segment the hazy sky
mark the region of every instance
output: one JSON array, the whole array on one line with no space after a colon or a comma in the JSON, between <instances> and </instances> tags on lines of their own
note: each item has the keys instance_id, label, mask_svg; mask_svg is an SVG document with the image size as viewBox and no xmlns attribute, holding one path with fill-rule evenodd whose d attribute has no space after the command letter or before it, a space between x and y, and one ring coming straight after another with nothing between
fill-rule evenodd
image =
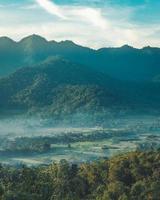
<instances>
[{"instance_id":1,"label":"hazy sky","mask_svg":"<svg viewBox=\"0 0 160 200\"><path fill-rule=\"evenodd\" d=\"M50 40L72 40L79 44L96 48L107 46L120 46L126 44L137 47L148 46L160 46L160 0L51 0L0 0L0 36L5 35L19 41L23 37L35 33L43 36Z\"/></svg>"}]
</instances>

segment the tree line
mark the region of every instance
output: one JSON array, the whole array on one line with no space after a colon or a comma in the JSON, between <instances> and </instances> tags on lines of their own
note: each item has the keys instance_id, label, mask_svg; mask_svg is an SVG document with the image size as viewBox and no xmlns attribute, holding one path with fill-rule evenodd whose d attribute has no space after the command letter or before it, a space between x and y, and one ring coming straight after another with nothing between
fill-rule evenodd
<instances>
[{"instance_id":1,"label":"tree line","mask_svg":"<svg viewBox=\"0 0 160 200\"><path fill-rule=\"evenodd\" d=\"M65 160L61 160L59 163L54 163L48 166L29 167L23 166L18 168L0 165L0 199L3 200L72 200L160 200L160 151L151 151L149 152L136 152L128 153L111 158L90 163L85 163L78 165L73 163L69 163Z\"/></svg>"}]
</instances>

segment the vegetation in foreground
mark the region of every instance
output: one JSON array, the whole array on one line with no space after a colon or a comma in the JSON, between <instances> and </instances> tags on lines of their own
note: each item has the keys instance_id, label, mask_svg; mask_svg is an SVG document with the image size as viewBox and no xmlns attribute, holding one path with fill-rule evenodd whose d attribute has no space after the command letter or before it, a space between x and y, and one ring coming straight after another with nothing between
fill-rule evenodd
<instances>
[{"instance_id":1,"label":"vegetation in foreground","mask_svg":"<svg viewBox=\"0 0 160 200\"><path fill-rule=\"evenodd\" d=\"M88 164L81 164L79 167L75 164L70 164L63 160L58 164L55 163L49 166L41 166L37 168L29 168L25 166L18 168L3 166L0 167L0 199L5 200L82 200L160 200L160 151L153 151L151 152L135 152L117 156L109 160L104 160Z\"/></svg>"}]
</instances>

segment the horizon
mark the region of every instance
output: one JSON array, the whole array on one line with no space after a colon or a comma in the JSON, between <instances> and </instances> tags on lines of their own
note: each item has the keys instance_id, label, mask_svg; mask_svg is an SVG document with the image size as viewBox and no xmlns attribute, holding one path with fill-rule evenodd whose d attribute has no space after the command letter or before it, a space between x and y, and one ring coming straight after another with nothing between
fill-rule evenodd
<instances>
[{"instance_id":1,"label":"horizon","mask_svg":"<svg viewBox=\"0 0 160 200\"><path fill-rule=\"evenodd\" d=\"M89 1L79 0L23 0L20 2L17 0L12 0L12 3L8 0L1 0L0 7L0 36L6 35L16 41L28 35L36 34L44 37L48 40L62 41L67 40L73 41L77 44L95 49L106 47L118 47L127 44L135 48L142 48L147 46L160 47L160 28L159 23L160 15L159 10L160 2L157 0L152 1L150 0L137 0L133 1L127 0L106 0L108 1L100 0Z\"/></svg>"},{"instance_id":2,"label":"horizon","mask_svg":"<svg viewBox=\"0 0 160 200\"><path fill-rule=\"evenodd\" d=\"M94 48L87 46L82 45L75 42L76 41L69 40L65 39L67 40L62 40L58 41L54 39L49 40L46 38L40 35L36 34L30 34L32 35L27 35L17 40L15 40L15 39L8 36L2 35L4 36L0 36L0 39L5 38L7 38L11 40L16 43L20 43L23 40L33 36L39 37L47 41L48 42L54 42L58 43L67 42L71 42L76 45L79 46L86 48L87 48L98 51L98 50L106 48L108 49L111 48L111 49L114 48L122 48L126 46L127 47L135 49L140 50L147 48L156 48L160 49L160 47L156 46L152 46L148 45L149 46L143 46L139 48L137 47L132 46L128 44L124 44L120 46L103 46L99 48L95 49L97 48Z\"/></svg>"}]
</instances>

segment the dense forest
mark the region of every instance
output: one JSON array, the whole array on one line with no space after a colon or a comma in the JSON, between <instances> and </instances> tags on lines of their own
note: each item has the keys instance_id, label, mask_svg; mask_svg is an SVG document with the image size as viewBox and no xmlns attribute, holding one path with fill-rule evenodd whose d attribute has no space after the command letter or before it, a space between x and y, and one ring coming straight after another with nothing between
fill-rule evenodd
<instances>
[{"instance_id":1,"label":"dense forest","mask_svg":"<svg viewBox=\"0 0 160 200\"><path fill-rule=\"evenodd\" d=\"M76 200L160 200L160 151L159 151L144 152L134 152L116 156L112 158L91 163L86 163L79 165L73 163L69 164L66 160L61 160L60 163L54 163L48 166L42 166L31 168L23 166L17 168L6 166L0 166L0 199L3 200Z\"/></svg>"},{"instance_id":2,"label":"dense forest","mask_svg":"<svg viewBox=\"0 0 160 200\"><path fill-rule=\"evenodd\" d=\"M150 111L159 113L160 99L159 91L160 87L159 77L160 71L157 67L159 65L160 49L148 47L141 49L136 49L125 45L120 48L106 48L95 50L79 46L70 41L57 42L53 41L48 41L41 37L36 35L32 35L25 38L19 42L15 42L8 38L4 37L0 37L0 92L1 96L0 101L0 113L15 113L22 114L39 115L43 117L51 117L55 119L69 119L74 114L81 113L90 114L94 116L92 120L96 121L100 118L105 119L107 113L124 112L131 112L142 113Z\"/></svg>"},{"instance_id":3,"label":"dense forest","mask_svg":"<svg viewBox=\"0 0 160 200\"><path fill-rule=\"evenodd\" d=\"M69 61L63 59L57 58L49 58L43 63L26 68L23 68L5 78L0 78L0 91L1 95L0 104L0 108L5 110L10 109L17 109L28 110L32 112L36 110L40 111L40 109L47 111L48 114L56 115L69 114L83 109L88 111L93 109L96 111L100 108L108 107L116 104L116 99L114 93L108 89L109 87L110 79L105 75L93 71L89 68L85 68L79 65L72 63Z\"/></svg>"},{"instance_id":4,"label":"dense forest","mask_svg":"<svg viewBox=\"0 0 160 200\"><path fill-rule=\"evenodd\" d=\"M106 113L112 112L131 111L139 112L143 113L146 110L154 110L159 111L160 101L160 97L159 92L160 86L159 82L145 82L141 83L133 82L125 82L117 80L94 70L89 67L83 66L58 57L52 57L41 63L22 68L4 78L0 78L0 91L1 95L0 102L0 112L8 111L10 116L13 110L19 113L39 114L44 117L63 118L71 118L71 115L78 113L92 113L91 115L97 116L99 112L105 118Z\"/></svg>"}]
</instances>

